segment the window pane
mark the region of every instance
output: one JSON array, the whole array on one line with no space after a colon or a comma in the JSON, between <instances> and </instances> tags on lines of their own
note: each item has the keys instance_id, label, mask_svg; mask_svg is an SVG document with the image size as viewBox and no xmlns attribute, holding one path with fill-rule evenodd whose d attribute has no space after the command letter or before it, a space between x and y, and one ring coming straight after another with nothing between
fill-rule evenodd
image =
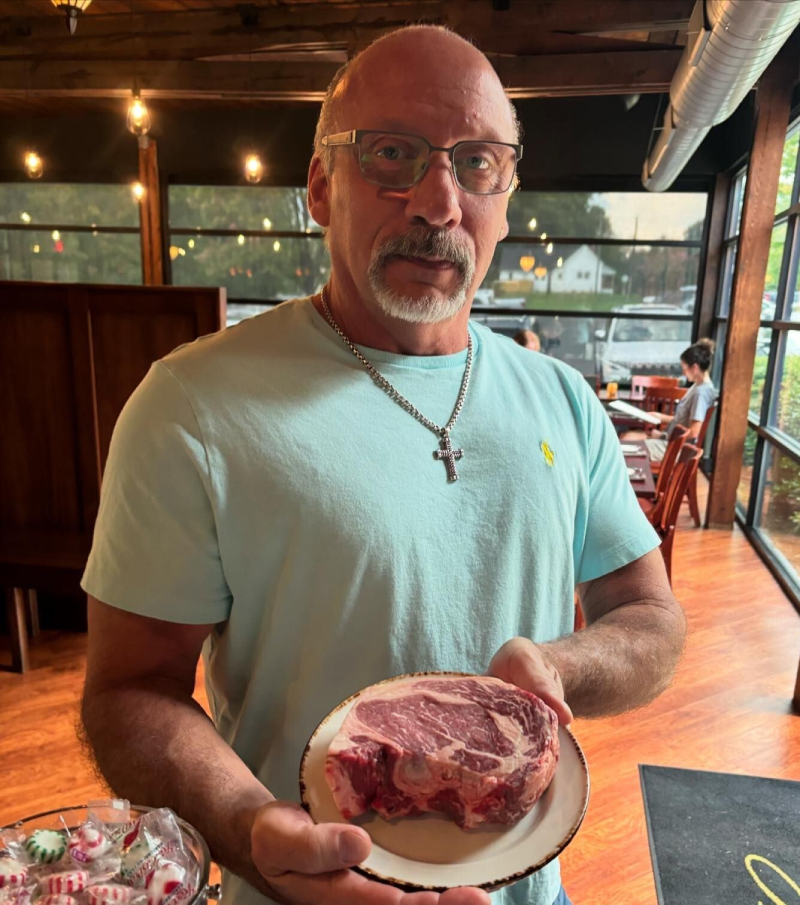
<instances>
[{"instance_id":1,"label":"window pane","mask_svg":"<svg viewBox=\"0 0 800 905\"><path fill-rule=\"evenodd\" d=\"M735 179L732 187L731 200L728 223L726 229L726 236L738 235L740 228L742 210L747 177L744 169Z\"/></svg>"},{"instance_id":2,"label":"window pane","mask_svg":"<svg viewBox=\"0 0 800 905\"><path fill-rule=\"evenodd\" d=\"M34 184L26 183L0 183L0 223L36 223L52 225L115 226L126 226L139 227L138 203L133 199L129 186L122 185L40 183Z\"/></svg>"},{"instance_id":3,"label":"window pane","mask_svg":"<svg viewBox=\"0 0 800 905\"><path fill-rule=\"evenodd\" d=\"M697 289L699 249L644 246L602 246L505 242L499 244L476 300L477 304L517 305L530 308L571 309L582 311L644 310L653 313L687 314L693 311Z\"/></svg>"},{"instance_id":4,"label":"window pane","mask_svg":"<svg viewBox=\"0 0 800 905\"><path fill-rule=\"evenodd\" d=\"M701 241L707 202L707 194L691 193L606 192L602 193L578 192L522 192L513 193L509 202L508 214L511 235L520 236L532 233L563 237L608 237L622 239L657 240L661 239Z\"/></svg>"},{"instance_id":5,"label":"window pane","mask_svg":"<svg viewBox=\"0 0 800 905\"><path fill-rule=\"evenodd\" d=\"M780 177L775 213L779 213L790 207L797 165L798 145L800 138L800 128L794 128L787 136L782 158Z\"/></svg>"},{"instance_id":6,"label":"window pane","mask_svg":"<svg viewBox=\"0 0 800 905\"><path fill-rule=\"evenodd\" d=\"M792 295L788 301L789 309L784 316L787 320L800 321L800 263L797 259L800 255L800 241L795 233L795 247L793 253L795 257L794 265L796 268L796 278Z\"/></svg>"},{"instance_id":7,"label":"window pane","mask_svg":"<svg viewBox=\"0 0 800 905\"><path fill-rule=\"evenodd\" d=\"M597 375L603 383L613 380L629 385L632 374L646 374L681 375L679 356L691 342L691 322L563 315L559 316L521 312L517 315L500 315L482 311L473 313L472 319L509 336L522 329L531 329L539 335L542 352L566 362L586 375Z\"/></svg>"},{"instance_id":8,"label":"window pane","mask_svg":"<svg viewBox=\"0 0 800 905\"><path fill-rule=\"evenodd\" d=\"M756 353L754 363L753 379L751 387L750 410L760 422L763 397L763 392L766 376L770 346L773 331L769 328L760 328L758 333Z\"/></svg>"},{"instance_id":9,"label":"window pane","mask_svg":"<svg viewBox=\"0 0 800 905\"><path fill-rule=\"evenodd\" d=\"M140 251L140 238L138 234L71 233L67 231L56 231L57 240L51 232L35 231L0 230L0 279L69 282L93 282L119 284L142 284Z\"/></svg>"},{"instance_id":10,"label":"window pane","mask_svg":"<svg viewBox=\"0 0 800 905\"><path fill-rule=\"evenodd\" d=\"M759 526L769 539L784 556L795 573L800 572L800 464L771 445L766 443L767 467L764 488L764 496Z\"/></svg>"},{"instance_id":11,"label":"window pane","mask_svg":"<svg viewBox=\"0 0 800 905\"><path fill-rule=\"evenodd\" d=\"M243 320L260 314L275 307L273 304L244 303L228 302L226 309L226 326L230 327Z\"/></svg>"},{"instance_id":12,"label":"window pane","mask_svg":"<svg viewBox=\"0 0 800 905\"><path fill-rule=\"evenodd\" d=\"M784 334L784 351L779 383L776 416L776 426L794 439L800 442L800 331L792 330Z\"/></svg>"},{"instance_id":13,"label":"window pane","mask_svg":"<svg viewBox=\"0 0 800 905\"><path fill-rule=\"evenodd\" d=\"M171 186L169 191L170 224L172 228L193 229L216 229L269 230L307 232L321 232L320 228L313 220L306 208L306 188L292 187L179 186Z\"/></svg>"},{"instance_id":14,"label":"window pane","mask_svg":"<svg viewBox=\"0 0 800 905\"><path fill-rule=\"evenodd\" d=\"M281 300L309 295L319 290L329 275L329 256L324 244L319 238L290 238L276 239L260 237L235 237L197 236L193 237L173 236L171 251L173 283L177 285L216 286L225 287L230 298L236 299Z\"/></svg>"},{"instance_id":15,"label":"window pane","mask_svg":"<svg viewBox=\"0 0 800 905\"><path fill-rule=\"evenodd\" d=\"M748 427L746 434L742 470L739 483L737 490L737 500L746 514L750 497L752 482L752 478L757 438L756 432L752 429Z\"/></svg>"},{"instance_id":16,"label":"window pane","mask_svg":"<svg viewBox=\"0 0 800 905\"><path fill-rule=\"evenodd\" d=\"M718 303L718 314L724 316L728 315L730 308L730 303L736 259L738 243L734 243L726 248L721 279L720 295Z\"/></svg>"},{"instance_id":17,"label":"window pane","mask_svg":"<svg viewBox=\"0 0 800 905\"><path fill-rule=\"evenodd\" d=\"M777 294L787 230L787 224L783 223L773 229L771 239L764 291L762 301L761 320L767 320L775 319L777 303Z\"/></svg>"}]
</instances>

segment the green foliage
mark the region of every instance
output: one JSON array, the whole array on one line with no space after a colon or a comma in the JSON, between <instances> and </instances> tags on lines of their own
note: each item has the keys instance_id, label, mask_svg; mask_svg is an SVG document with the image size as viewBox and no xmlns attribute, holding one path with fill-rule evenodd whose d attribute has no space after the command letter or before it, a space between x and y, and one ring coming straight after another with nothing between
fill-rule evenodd
<instances>
[{"instance_id":1,"label":"green foliage","mask_svg":"<svg viewBox=\"0 0 800 905\"><path fill-rule=\"evenodd\" d=\"M786 456L781 456L776 452L773 462L773 478L772 497L776 506L786 513L794 528L795 533L800 533L800 464ZM781 430L796 439L800 439L800 355L786 355L779 397L778 426Z\"/></svg>"}]
</instances>

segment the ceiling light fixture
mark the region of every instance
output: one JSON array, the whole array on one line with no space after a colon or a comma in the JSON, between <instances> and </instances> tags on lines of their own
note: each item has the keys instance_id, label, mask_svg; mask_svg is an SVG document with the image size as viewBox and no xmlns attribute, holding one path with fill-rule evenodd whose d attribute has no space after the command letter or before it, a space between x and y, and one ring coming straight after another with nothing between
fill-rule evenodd
<instances>
[{"instance_id":1,"label":"ceiling light fixture","mask_svg":"<svg viewBox=\"0 0 800 905\"><path fill-rule=\"evenodd\" d=\"M76 30L77 26L78 15L89 7L93 0L51 0L53 6L65 13L66 26L70 34L74 34Z\"/></svg>"}]
</instances>

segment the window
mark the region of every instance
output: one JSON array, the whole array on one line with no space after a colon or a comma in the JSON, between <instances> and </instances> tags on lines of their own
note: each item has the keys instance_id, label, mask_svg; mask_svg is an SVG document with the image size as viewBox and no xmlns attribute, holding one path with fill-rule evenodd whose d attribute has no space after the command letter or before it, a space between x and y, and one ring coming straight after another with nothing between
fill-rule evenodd
<instances>
[{"instance_id":1,"label":"window","mask_svg":"<svg viewBox=\"0 0 800 905\"><path fill-rule=\"evenodd\" d=\"M90 184L38 183L0 183L0 279L137 284L142 282L138 205L127 186Z\"/></svg>"},{"instance_id":2,"label":"window","mask_svg":"<svg viewBox=\"0 0 800 905\"><path fill-rule=\"evenodd\" d=\"M798 298L798 259L800 252L798 213L798 140L800 124L795 124L788 132L784 149L779 189L761 310L762 325L758 334L743 470L738 490L738 513L746 531L756 538L768 559L800 593L800 316ZM723 327L727 310L720 307L718 321ZM735 186L730 204L737 204L738 190Z\"/></svg>"},{"instance_id":3,"label":"window","mask_svg":"<svg viewBox=\"0 0 800 905\"><path fill-rule=\"evenodd\" d=\"M169 188L170 255L173 284L182 285L223 286L228 292L228 324L264 310L282 300L314 294L326 282L329 272L329 258L319 227L307 212L305 187L174 186Z\"/></svg>"}]
</instances>

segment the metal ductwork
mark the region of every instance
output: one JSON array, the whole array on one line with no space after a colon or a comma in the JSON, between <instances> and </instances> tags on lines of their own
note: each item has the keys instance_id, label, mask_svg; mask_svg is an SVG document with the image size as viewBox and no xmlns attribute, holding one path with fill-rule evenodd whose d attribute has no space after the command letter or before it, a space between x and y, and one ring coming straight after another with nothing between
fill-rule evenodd
<instances>
[{"instance_id":1,"label":"metal ductwork","mask_svg":"<svg viewBox=\"0 0 800 905\"><path fill-rule=\"evenodd\" d=\"M800 0L697 0L690 22L687 44L670 87L670 100L659 135L644 166L642 180L648 191L663 191L669 188L712 127L724 121L733 113L800 22Z\"/></svg>"}]
</instances>

